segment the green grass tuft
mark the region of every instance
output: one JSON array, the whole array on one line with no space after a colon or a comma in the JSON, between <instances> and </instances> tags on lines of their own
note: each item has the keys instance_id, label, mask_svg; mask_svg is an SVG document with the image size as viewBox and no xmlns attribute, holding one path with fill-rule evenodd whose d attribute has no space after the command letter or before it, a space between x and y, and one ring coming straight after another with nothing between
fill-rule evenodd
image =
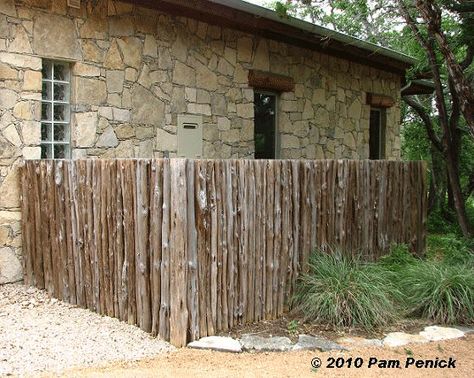
<instances>
[{"instance_id":1,"label":"green grass tuft","mask_svg":"<svg viewBox=\"0 0 474 378\"><path fill-rule=\"evenodd\" d=\"M404 273L398 275L398 285L405 298L404 302L409 314L444 324L470 324L474 322L474 271L472 266L459 264L453 265L431 261L423 261L414 265L408 266Z\"/></svg>"},{"instance_id":2,"label":"green grass tuft","mask_svg":"<svg viewBox=\"0 0 474 378\"><path fill-rule=\"evenodd\" d=\"M345 256L339 252L328 254L317 251L311 256L308 272L301 275L297 289L293 299L293 303L296 309L303 312L305 319L340 327L358 327L369 330L389 324L397 318L398 311L392 298L396 297L396 289L393 284L392 273L372 263L364 263L359 259Z\"/></svg>"}]
</instances>

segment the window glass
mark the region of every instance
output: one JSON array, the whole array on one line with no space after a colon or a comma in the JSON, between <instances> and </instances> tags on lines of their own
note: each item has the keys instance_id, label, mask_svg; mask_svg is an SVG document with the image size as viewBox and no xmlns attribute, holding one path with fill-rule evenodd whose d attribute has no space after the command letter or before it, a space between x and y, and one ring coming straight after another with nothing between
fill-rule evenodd
<instances>
[{"instance_id":1,"label":"window glass","mask_svg":"<svg viewBox=\"0 0 474 378\"><path fill-rule=\"evenodd\" d=\"M255 92L254 97L254 129L255 151L255 159L272 159L276 158L276 95L274 94L261 92Z\"/></svg>"},{"instance_id":2,"label":"window glass","mask_svg":"<svg viewBox=\"0 0 474 378\"><path fill-rule=\"evenodd\" d=\"M385 159L385 119L386 115L385 110L381 109L371 109L370 115L369 132L369 159Z\"/></svg>"},{"instance_id":3,"label":"window glass","mask_svg":"<svg viewBox=\"0 0 474 378\"><path fill-rule=\"evenodd\" d=\"M60 159L69 158L70 154L70 72L69 65L66 63L44 60L42 70L42 88L41 125L41 158L48 159Z\"/></svg>"}]
</instances>

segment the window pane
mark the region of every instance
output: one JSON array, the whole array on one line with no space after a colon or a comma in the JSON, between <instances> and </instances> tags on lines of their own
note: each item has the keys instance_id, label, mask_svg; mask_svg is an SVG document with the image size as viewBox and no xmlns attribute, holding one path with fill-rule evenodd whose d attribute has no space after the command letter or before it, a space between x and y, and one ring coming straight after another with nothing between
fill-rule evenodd
<instances>
[{"instance_id":1,"label":"window pane","mask_svg":"<svg viewBox=\"0 0 474 378\"><path fill-rule=\"evenodd\" d=\"M52 157L52 149L50 144L42 144L41 147L41 158L44 159L51 159Z\"/></svg>"},{"instance_id":2,"label":"window pane","mask_svg":"<svg viewBox=\"0 0 474 378\"><path fill-rule=\"evenodd\" d=\"M51 100L52 98L51 93L52 93L51 89L52 85L50 82L43 82L42 85L42 99L45 100Z\"/></svg>"},{"instance_id":3,"label":"window pane","mask_svg":"<svg viewBox=\"0 0 474 378\"><path fill-rule=\"evenodd\" d=\"M68 92L69 94L69 89L68 85L64 84L59 84L55 83L54 86L54 100L56 101L60 101L67 102L69 99Z\"/></svg>"},{"instance_id":4,"label":"window pane","mask_svg":"<svg viewBox=\"0 0 474 378\"><path fill-rule=\"evenodd\" d=\"M384 146L383 119L382 118L384 113L378 109L372 109L370 113L369 136L369 159L383 159L384 155L383 146Z\"/></svg>"},{"instance_id":5,"label":"window pane","mask_svg":"<svg viewBox=\"0 0 474 378\"><path fill-rule=\"evenodd\" d=\"M66 131L67 125L65 124L55 124L54 127L54 141L66 141L67 135Z\"/></svg>"},{"instance_id":6,"label":"window pane","mask_svg":"<svg viewBox=\"0 0 474 378\"><path fill-rule=\"evenodd\" d=\"M43 61L42 64L42 75L43 79L49 79L49 81L52 77L51 78L52 67L51 63L47 61Z\"/></svg>"},{"instance_id":7,"label":"window pane","mask_svg":"<svg viewBox=\"0 0 474 378\"><path fill-rule=\"evenodd\" d=\"M254 108L255 116L254 120L255 158L258 159L271 159L275 158L275 140L276 132L275 134L276 116L276 95L260 93L256 92L254 96Z\"/></svg>"},{"instance_id":8,"label":"window pane","mask_svg":"<svg viewBox=\"0 0 474 378\"><path fill-rule=\"evenodd\" d=\"M68 105L56 104L54 106L54 120L57 121L68 121L68 110L69 106Z\"/></svg>"},{"instance_id":9,"label":"window pane","mask_svg":"<svg viewBox=\"0 0 474 378\"><path fill-rule=\"evenodd\" d=\"M51 131L51 124L49 123L42 123L41 126L41 140L44 141L50 141L52 140Z\"/></svg>"},{"instance_id":10,"label":"window pane","mask_svg":"<svg viewBox=\"0 0 474 378\"><path fill-rule=\"evenodd\" d=\"M64 65L58 64L54 64L54 80L59 80L64 81L68 80L68 76L67 69Z\"/></svg>"},{"instance_id":11,"label":"window pane","mask_svg":"<svg viewBox=\"0 0 474 378\"><path fill-rule=\"evenodd\" d=\"M49 121L52 120L52 105L49 103L42 103L41 119Z\"/></svg>"},{"instance_id":12,"label":"window pane","mask_svg":"<svg viewBox=\"0 0 474 378\"><path fill-rule=\"evenodd\" d=\"M54 145L54 158L57 159L62 159L66 158L66 146L64 145Z\"/></svg>"}]
</instances>

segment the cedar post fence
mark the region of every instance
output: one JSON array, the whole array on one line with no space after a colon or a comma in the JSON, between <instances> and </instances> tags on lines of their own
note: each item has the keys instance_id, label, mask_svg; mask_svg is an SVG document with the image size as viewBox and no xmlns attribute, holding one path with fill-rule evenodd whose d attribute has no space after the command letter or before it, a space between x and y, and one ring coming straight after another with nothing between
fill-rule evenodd
<instances>
[{"instance_id":1,"label":"cedar post fence","mask_svg":"<svg viewBox=\"0 0 474 378\"><path fill-rule=\"evenodd\" d=\"M385 253L392 243L406 243L414 252L422 253L425 244L426 198L425 166L421 162L306 160L159 160L26 161L22 169L22 226L25 278L27 284L43 288L55 297L106 315L116 317L181 346L190 341L228 329L237 324L275 318L282 314L294 289L297 278L315 247L325 250L330 246L340 247L345 253L361 253L368 259L375 259Z\"/></svg>"}]
</instances>

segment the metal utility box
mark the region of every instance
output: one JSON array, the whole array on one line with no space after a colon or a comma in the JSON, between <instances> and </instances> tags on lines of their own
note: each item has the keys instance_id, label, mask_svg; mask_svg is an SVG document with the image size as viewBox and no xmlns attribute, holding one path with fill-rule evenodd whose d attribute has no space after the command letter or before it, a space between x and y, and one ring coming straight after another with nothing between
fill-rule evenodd
<instances>
[{"instance_id":1,"label":"metal utility box","mask_svg":"<svg viewBox=\"0 0 474 378\"><path fill-rule=\"evenodd\" d=\"M202 151L203 150L202 143L203 139L202 132L202 116L196 115L178 115L177 140L178 138L178 157L189 158L202 158Z\"/></svg>"}]
</instances>

